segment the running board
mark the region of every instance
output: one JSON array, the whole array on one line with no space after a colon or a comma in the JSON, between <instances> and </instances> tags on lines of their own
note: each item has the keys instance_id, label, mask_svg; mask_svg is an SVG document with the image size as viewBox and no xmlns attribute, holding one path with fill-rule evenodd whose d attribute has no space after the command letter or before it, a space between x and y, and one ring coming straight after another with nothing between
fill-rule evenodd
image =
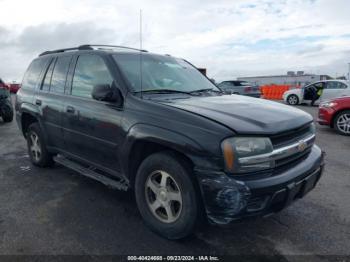
<instances>
[{"instance_id":1,"label":"running board","mask_svg":"<svg viewBox=\"0 0 350 262\"><path fill-rule=\"evenodd\" d=\"M58 155L53 158L55 162L60 164L81 174L85 176L98 181L107 186L121 190L123 190L127 191L128 189L128 184L125 180L121 179L118 180L112 179L101 174L95 171L96 169L93 167L84 167L84 166L65 157L61 155Z\"/></svg>"}]
</instances>

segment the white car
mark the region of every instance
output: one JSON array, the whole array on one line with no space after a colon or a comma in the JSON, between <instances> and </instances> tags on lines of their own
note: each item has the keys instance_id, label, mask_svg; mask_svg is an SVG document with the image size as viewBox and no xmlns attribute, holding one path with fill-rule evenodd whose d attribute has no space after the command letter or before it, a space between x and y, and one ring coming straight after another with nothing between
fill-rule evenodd
<instances>
[{"instance_id":1,"label":"white car","mask_svg":"<svg viewBox=\"0 0 350 262\"><path fill-rule=\"evenodd\" d=\"M315 104L319 104L320 102L328 100L334 98L344 96L350 96L350 89L348 81L342 80L322 80L324 81L319 81L305 86L301 88L288 90L283 95L283 99L287 104L292 105L296 105L304 103L311 103L312 97L308 91L315 87L317 89L323 84L324 87L323 92L319 99L315 101Z\"/></svg>"}]
</instances>

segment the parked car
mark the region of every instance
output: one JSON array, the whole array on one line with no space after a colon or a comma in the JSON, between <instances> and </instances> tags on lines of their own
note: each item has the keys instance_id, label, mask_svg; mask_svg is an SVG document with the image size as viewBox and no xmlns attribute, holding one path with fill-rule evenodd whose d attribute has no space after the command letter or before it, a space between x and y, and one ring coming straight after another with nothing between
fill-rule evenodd
<instances>
[{"instance_id":1,"label":"parked car","mask_svg":"<svg viewBox=\"0 0 350 262\"><path fill-rule=\"evenodd\" d=\"M9 90L10 89L8 85L9 84L6 84L0 77L0 88Z\"/></svg>"},{"instance_id":2,"label":"parked car","mask_svg":"<svg viewBox=\"0 0 350 262\"><path fill-rule=\"evenodd\" d=\"M3 120L5 122L11 122L13 119L13 108L9 91L3 87L0 87L0 116Z\"/></svg>"},{"instance_id":3,"label":"parked car","mask_svg":"<svg viewBox=\"0 0 350 262\"><path fill-rule=\"evenodd\" d=\"M315 186L321 176L323 168L323 153L315 143L315 129L312 117L303 111L273 102L241 96L226 95L187 61L170 56L153 54L146 51L118 47L85 45L79 47L45 52L33 60L24 76L21 89L17 93L16 113L18 125L27 141L30 159L34 165L45 167L57 162L82 174L115 188L134 191L138 208L145 222L152 230L169 239L178 239L190 235L204 218L214 224L226 224L245 217L260 216L279 211L306 194Z\"/></svg>"},{"instance_id":4,"label":"parked car","mask_svg":"<svg viewBox=\"0 0 350 262\"><path fill-rule=\"evenodd\" d=\"M350 89L347 81L343 80L322 80L324 81L319 81L305 86L301 88L292 89L287 91L283 95L283 99L287 104L292 105L296 105L306 103L311 103L312 98L311 89L319 90L319 88L323 88L322 94L314 104L318 104L324 101L334 98L343 96L350 95Z\"/></svg>"},{"instance_id":5,"label":"parked car","mask_svg":"<svg viewBox=\"0 0 350 262\"><path fill-rule=\"evenodd\" d=\"M17 93L20 88L20 84L18 83L10 83L12 84L7 84L9 85L9 89L11 93Z\"/></svg>"},{"instance_id":6,"label":"parked car","mask_svg":"<svg viewBox=\"0 0 350 262\"><path fill-rule=\"evenodd\" d=\"M350 135L350 96L346 97L342 97L330 100L326 102L320 104L319 109L318 119L318 123L322 125L327 125L336 130L339 134L346 135Z\"/></svg>"},{"instance_id":7,"label":"parked car","mask_svg":"<svg viewBox=\"0 0 350 262\"><path fill-rule=\"evenodd\" d=\"M224 81L219 84L218 85L219 88L223 90L226 94L237 94L260 98L261 94L259 86L253 84L246 81L243 81L235 80L233 81Z\"/></svg>"}]
</instances>

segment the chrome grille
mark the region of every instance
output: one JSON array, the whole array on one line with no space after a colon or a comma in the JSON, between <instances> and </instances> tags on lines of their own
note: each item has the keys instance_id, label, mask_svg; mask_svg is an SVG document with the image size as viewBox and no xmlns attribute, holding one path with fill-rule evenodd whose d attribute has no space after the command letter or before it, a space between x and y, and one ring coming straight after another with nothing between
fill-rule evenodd
<instances>
[{"instance_id":1,"label":"chrome grille","mask_svg":"<svg viewBox=\"0 0 350 262\"><path fill-rule=\"evenodd\" d=\"M275 136L270 140L272 141L274 150L272 152L253 156L240 158L239 161L242 164L247 164L252 165L270 161L275 161L275 167L278 168L285 166L291 163L296 164L309 154L314 143L315 139L314 128L313 124L310 125L299 129L294 132Z\"/></svg>"},{"instance_id":2,"label":"chrome grille","mask_svg":"<svg viewBox=\"0 0 350 262\"><path fill-rule=\"evenodd\" d=\"M275 135L270 137L272 143L274 148L278 148L291 144L300 140L310 135L314 134L315 127L313 123L290 131Z\"/></svg>"}]
</instances>

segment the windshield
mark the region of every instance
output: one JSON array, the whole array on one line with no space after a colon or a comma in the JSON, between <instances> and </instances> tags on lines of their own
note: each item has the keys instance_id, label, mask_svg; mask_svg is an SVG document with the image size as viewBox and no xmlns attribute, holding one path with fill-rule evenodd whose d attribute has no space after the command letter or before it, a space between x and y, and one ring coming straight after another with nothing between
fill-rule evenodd
<instances>
[{"instance_id":1,"label":"windshield","mask_svg":"<svg viewBox=\"0 0 350 262\"><path fill-rule=\"evenodd\" d=\"M185 92L191 92L206 89L211 89L215 91L220 91L216 86L205 77L195 68L188 63L182 60L168 56L142 54L142 91L159 90L165 90ZM133 90L138 93L141 89L140 84L140 74L141 70L140 61L140 54L115 54L113 56L120 68L122 72L127 79Z\"/></svg>"}]
</instances>

